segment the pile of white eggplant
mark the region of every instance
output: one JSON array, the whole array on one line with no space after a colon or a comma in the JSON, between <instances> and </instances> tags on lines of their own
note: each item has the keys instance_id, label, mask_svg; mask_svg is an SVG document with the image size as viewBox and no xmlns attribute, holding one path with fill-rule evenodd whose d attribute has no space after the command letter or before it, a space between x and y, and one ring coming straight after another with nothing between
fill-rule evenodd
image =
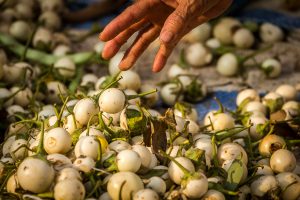
<instances>
[{"instance_id":1,"label":"pile of white eggplant","mask_svg":"<svg viewBox=\"0 0 300 200\"><path fill-rule=\"evenodd\" d=\"M63 0L46 0L0 0L0 42L1 46L0 53L0 99L1 137L0 154L0 199L8 199L105 200L208 199L273 199L296 200L300 198L300 168L295 152L299 151L300 105L298 99L299 85L283 84L263 96L254 89L242 89L236 99L237 110L227 110L217 98L219 109L210 111L204 116L199 116L196 109L191 103L199 102L207 95L208 89L191 68L209 65L216 59L217 71L224 76L238 75L245 62L257 54L256 52L245 57L236 54L234 50L255 47L258 41L269 43L284 40L284 33L279 27L266 23L259 26L253 23L243 23L231 18L222 18L214 25L206 23L196 28L183 39L191 45L182 51L180 62L172 65L167 72L168 82L157 84L145 83L137 72L133 70L119 72L118 64L125 53L120 52L108 62L97 59L104 45L100 41L91 52L74 52L71 39L63 33L61 15L64 9ZM259 65L270 79L279 76L281 69L281 63L274 58L269 58ZM100 61L108 66L108 74L100 76L85 71L84 66ZM165 107L156 107L161 104L160 99Z\"/></svg>"}]
</instances>

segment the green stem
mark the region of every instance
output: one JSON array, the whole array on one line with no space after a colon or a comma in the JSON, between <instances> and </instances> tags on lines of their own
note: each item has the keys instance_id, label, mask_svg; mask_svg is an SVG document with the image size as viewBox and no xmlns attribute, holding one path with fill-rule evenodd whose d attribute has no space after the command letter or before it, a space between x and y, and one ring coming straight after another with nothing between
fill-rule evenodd
<instances>
[{"instance_id":1,"label":"green stem","mask_svg":"<svg viewBox=\"0 0 300 200\"><path fill-rule=\"evenodd\" d=\"M189 170L188 170L175 159L163 151L161 150L159 150L159 153L163 155L163 156L167 158L173 162L182 170L185 175L185 176L190 175L190 174Z\"/></svg>"},{"instance_id":2,"label":"green stem","mask_svg":"<svg viewBox=\"0 0 300 200\"><path fill-rule=\"evenodd\" d=\"M113 79L113 81L108 84L108 85L103 88L103 91L110 88L111 87L115 84L117 83L122 79L124 78L121 76L119 78Z\"/></svg>"},{"instance_id":3,"label":"green stem","mask_svg":"<svg viewBox=\"0 0 300 200\"><path fill-rule=\"evenodd\" d=\"M45 153L44 150L44 144L43 146L44 140L44 130L45 132L44 127L44 121L42 121L41 124L41 132L40 139L37 150L37 155L43 155Z\"/></svg>"},{"instance_id":4,"label":"green stem","mask_svg":"<svg viewBox=\"0 0 300 200\"><path fill-rule=\"evenodd\" d=\"M219 109L216 114L223 113L224 113L224 108L221 102L218 98L215 97L214 99L217 103L219 107Z\"/></svg>"},{"instance_id":5,"label":"green stem","mask_svg":"<svg viewBox=\"0 0 300 200\"><path fill-rule=\"evenodd\" d=\"M246 141L246 144L248 148L249 152L249 157L253 159L254 157L252 147L253 147L252 144L250 133L250 126L248 129L248 133L247 137L245 141Z\"/></svg>"},{"instance_id":6,"label":"green stem","mask_svg":"<svg viewBox=\"0 0 300 200\"><path fill-rule=\"evenodd\" d=\"M254 57L259 54L271 49L273 46L273 44L272 44L268 45L268 46L258 50L254 52L247 56L240 59L240 64L243 64L248 60Z\"/></svg>"},{"instance_id":7,"label":"green stem","mask_svg":"<svg viewBox=\"0 0 300 200\"><path fill-rule=\"evenodd\" d=\"M118 200L122 200L122 191L124 187L125 183L126 185L126 180L124 180L121 184L119 193L118 194Z\"/></svg>"},{"instance_id":8,"label":"green stem","mask_svg":"<svg viewBox=\"0 0 300 200\"><path fill-rule=\"evenodd\" d=\"M48 198L46 199L50 198L53 199L54 197L54 193L52 192L46 192L48 193L43 193L37 194L37 196L43 198Z\"/></svg>"},{"instance_id":9,"label":"green stem","mask_svg":"<svg viewBox=\"0 0 300 200\"><path fill-rule=\"evenodd\" d=\"M27 123L35 124L39 126L40 124L40 122L35 120L29 119L28 120L24 120L17 122L14 123L15 125Z\"/></svg>"},{"instance_id":10,"label":"green stem","mask_svg":"<svg viewBox=\"0 0 300 200\"><path fill-rule=\"evenodd\" d=\"M87 198L92 197L92 195L96 192L99 187L100 189L101 183L101 181L99 180L97 180L92 190L86 197Z\"/></svg>"},{"instance_id":11,"label":"green stem","mask_svg":"<svg viewBox=\"0 0 300 200\"><path fill-rule=\"evenodd\" d=\"M9 96L4 98L4 101L7 101L14 97L15 95L21 91L22 91L27 87L25 86L24 86L20 88Z\"/></svg>"},{"instance_id":12,"label":"green stem","mask_svg":"<svg viewBox=\"0 0 300 200\"><path fill-rule=\"evenodd\" d=\"M25 119L22 115L16 114L11 114L13 115L8 115L7 118L9 119L14 117L22 121L22 120L26 120ZM27 112L26 114L28 114Z\"/></svg>"},{"instance_id":13,"label":"green stem","mask_svg":"<svg viewBox=\"0 0 300 200\"><path fill-rule=\"evenodd\" d=\"M97 114L90 116L89 121L88 119L87 130L87 134L85 135L89 136L90 127L91 121L92 123L93 118L97 116Z\"/></svg>"},{"instance_id":14,"label":"green stem","mask_svg":"<svg viewBox=\"0 0 300 200\"><path fill-rule=\"evenodd\" d=\"M102 156L102 149L101 140L100 142L98 138L97 141L99 145L98 150L97 162L98 161L100 161L101 164Z\"/></svg>"},{"instance_id":15,"label":"green stem","mask_svg":"<svg viewBox=\"0 0 300 200\"><path fill-rule=\"evenodd\" d=\"M23 53L20 60L23 61L25 60L26 56L29 46L30 45L37 30L38 26L35 26L31 34L26 43L26 45Z\"/></svg>"},{"instance_id":16,"label":"green stem","mask_svg":"<svg viewBox=\"0 0 300 200\"><path fill-rule=\"evenodd\" d=\"M97 101L102 93L106 90L108 89L120 81L123 77L122 76L120 77L115 80L111 82L106 86L105 87L101 92L94 96L93 97L94 100Z\"/></svg>"},{"instance_id":17,"label":"green stem","mask_svg":"<svg viewBox=\"0 0 300 200\"><path fill-rule=\"evenodd\" d=\"M11 155L14 160L17 160L14 154L19 150L22 148L25 148L27 150L32 151L28 146L28 144L25 144L21 145L11 153L13 154ZM26 155L26 152L24 152L23 157L25 153Z\"/></svg>"},{"instance_id":18,"label":"green stem","mask_svg":"<svg viewBox=\"0 0 300 200\"><path fill-rule=\"evenodd\" d=\"M105 123L102 116L102 112L99 112L98 114L99 124L101 128L107 131L110 135L114 135L114 131L111 130Z\"/></svg>"},{"instance_id":19,"label":"green stem","mask_svg":"<svg viewBox=\"0 0 300 200\"><path fill-rule=\"evenodd\" d=\"M21 58L25 51L26 51L26 57L25 55L26 60L32 61L48 67L53 65L60 57L49 54L46 53L41 51L30 48L27 49L27 52L26 50L26 46L23 45L16 41L15 39L8 35L3 33L0 33L0 45L2 45L8 49L8 50L17 55ZM68 55L68 57L72 59L76 65L80 65L86 63L95 56L95 52L82 52L76 54Z\"/></svg>"},{"instance_id":20,"label":"green stem","mask_svg":"<svg viewBox=\"0 0 300 200\"><path fill-rule=\"evenodd\" d=\"M243 131L249 129L247 128L251 128L248 126L246 127L234 127L232 130L224 131L216 133L216 139L219 141L221 141L225 139L233 136Z\"/></svg>"},{"instance_id":21,"label":"green stem","mask_svg":"<svg viewBox=\"0 0 300 200\"><path fill-rule=\"evenodd\" d=\"M62 106L59 114L57 118L57 125L59 128L61 124L61 120L63 115L64 110L69 99L69 95L65 100Z\"/></svg>"},{"instance_id":22,"label":"green stem","mask_svg":"<svg viewBox=\"0 0 300 200\"><path fill-rule=\"evenodd\" d=\"M83 67L81 66L80 66L76 68L76 76L71 82L69 85L69 90L71 93L72 94L76 93L75 92L78 88L78 86L82 77L84 73Z\"/></svg>"},{"instance_id":23,"label":"green stem","mask_svg":"<svg viewBox=\"0 0 300 200\"><path fill-rule=\"evenodd\" d=\"M217 154L216 143L215 145L216 141L216 138L215 133L212 137L211 141L212 145L212 154L213 160L215 167L219 166L219 163L217 158Z\"/></svg>"},{"instance_id":24,"label":"green stem","mask_svg":"<svg viewBox=\"0 0 300 200\"><path fill-rule=\"evenodd\" d=\"M259 145L259 144L262 140L261 139L257 141L251 143L251 146L252 148L258 145Z\"/></svg>"},{"instance_id":25,"label":"green stem","mask_svg":"<svg viewBox=\"0 0 300 200\"><path fill-rule=\"evenodd\" d=\"M286 140L286 142L290 145L299 144L300 143L300 139L296 139L294 140Z\"/></svg>"},{"instance_id":26,"label":"green stem","mask_svg":"<svg viewBox=\"0 0 300 200\"><path fill-rule=\"evenodd\" d=\"M220 184L214 183L213 182L209 182L208 184L208 188L210 189L214 189L218 190L218 191L228 195L235 196L239 194L239 192L236 192L224 189Z\"/></svg>"},{"instance_id":27,"label":"green stem","mask_svg":"<svg viewBox=\"0 0 300 200\"><path fill-rule=\"evenodd\" d=\"M0 187L0 191L1 193L6 184L9 178L14 174L15 170L11 170L9 173L8 175L7 173L7 175L2 183Z\"/></svg>"},{"instance_id":28,"label":"green stem","mask_svg":"<svg viewBox=\"0 0 300 200\"><path fill-rule=\"evenodd\" d=\"M156 93L158 90L156 89L148 92L141 93L136 95L126 95L128 101L129 100L137 98L146 96L150 94Z\"/></svg>"}]
</instances>

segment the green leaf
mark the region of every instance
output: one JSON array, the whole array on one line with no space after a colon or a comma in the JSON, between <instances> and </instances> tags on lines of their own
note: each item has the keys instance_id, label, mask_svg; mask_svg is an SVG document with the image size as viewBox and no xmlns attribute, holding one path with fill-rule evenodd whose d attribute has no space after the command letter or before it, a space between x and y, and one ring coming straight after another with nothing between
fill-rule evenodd
<instances>
[{"instance_id":1,"label":"green leaf","mask_svg":"<svg viewBox=\"0 0 300 200\"><path fill-rule=\"evenodd\" d=\"M185 157L189 158L191 160L198 166L200 166L202 161L203 156L205 155L205 151L200 149L191 147L191 148L188 149L185 153Z\"/></svg>"},{"instance_id":2,"label":"green leaf","mask_svg":"<svg viewBox=\"0 0 300 200\"><path fill-rule=\"evenodd\" d=\"M125 130L120 127L116 126L112 126L111 128L110 126L110 130L109 133L107 129L104 130L104 134L108 136L108 138L112 140L112 141L121 139L122 140L126 141L130 138L130 134L129 131Z\"/></svg>"},{"instance_id":3,"label":"green leaf","mask_svg":"<svg viewBox=\"0 0 300 200\"><path fill-rule=\"evenodd\" d=\"M194 79L186 88L184 92L184 97L186 101L193 103L199 102L200 101L206 97L206 92L202 90L204 86L203 86L202 82L197 79Z\"/></svg>"},{"instance_id":4,"label":"green leaf","mask_svg":"<svg viewBox=\"0 0 300 200\"><path fill-rule=\"evenodd\" d=\"M145 129L146 129L147 123L147 119L142 111L139 111L135 109L127 109L126 112L127 122L127 126L130 133L132 137L133 136L134 136L142 134Z\"/></svg>"},{"instance_id":5,"label":"green leaf","mask_svg":"<svg viewBox=\"0 0 300 200\"><path fill-rule=\"evenodd\" d=\"M191 113L192 111L192 106L190 104L183 102L177 102L174 106L175 109L181 112L183 117L185 117Z\"/></svg>"},{"instance_id":6,"label":"green leaf","mask_svg":"<svg viewBox=\"0 0 300 200\"><path fill-rule=\"evenodd\" d=\"M231 165L227 172L228 173L227 178L225 185L225 188L229 190L234 191L238 188L238 186L241 181L243 177L244 172L243 165L242 161L240 160L234 160Z\"/></svg>"},{"instance_id":7,"label":"green leaf","mask_svg":"<svg viewBox=\"0 0 300 200\"><path fill-rule=\"evenodd\" d=\"M82 133L82 129L77 129L77 131L76 129L72 135L71 133L72 144L75 145L76 145L77 141L78 142L80 134Z\"/></svg>"},{"instance_id":8,"label":"green leaf","mask_svg":"<svg viewBox=\"0 0 300 200\"><path fill-rule=\"evenodd\" d=\"M116 171L117 169L116 159L116 155L114 154L112 155L108 158L105 160L104 160L102 164L106 171L113 172L111 171Z\"/></svg>"},{"instance_id":9,"label":"green leaf","mask_svg":"<svg viewBox=\"0 0 300 200\"><path fill-rule=\"evenodd\" d=\"M207 177L219 176L223 178L224 179L228 178L227 177L227 173L226 170L220 167L218 167L212 166L214 167L210 167L207 172Z\"/></svg>"},{"instance_id":10,"label":"green leaf","mask_svg":"<svg viewBox=\"0 0 300 200\"><path fill-rule=\"evenodd\" d=\"M283 98L279 98L277 99L267 99L265 100L268 108L269 108L270 112L271 113L275 112L281 109L281 108L284 103L284 102Z\"/></svg>"},{"instance_id":11,"label":"green leaf","mask_svg":"<svg viewBox=\"0 0 300 200\"><path fill-rule=\"evenodd\" d=\"M256 127L256 132L260 134L261 135L265 135L269 132L270 128L270 124L268 122L264 124L258 124Z\"/></svg>"},{"instance_id":12,"label":"green leaf","mask_svg":"<svg viewBox=\"0 0 300 200\"><path fill-rule=\"evenodd\" d=\"M252 21L245 21L243 24L243 26L252 32L257 32L259 28L258 24L256 22Z\"/></svg>"}]
</instances>

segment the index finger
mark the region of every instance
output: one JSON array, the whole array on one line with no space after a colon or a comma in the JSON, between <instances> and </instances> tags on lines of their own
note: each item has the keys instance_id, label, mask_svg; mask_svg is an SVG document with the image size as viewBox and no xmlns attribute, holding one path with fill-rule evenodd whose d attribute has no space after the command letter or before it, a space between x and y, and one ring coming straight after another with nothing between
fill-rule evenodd
<instances>
[{"instance_id":1,"label":"index finger","mask_svg":"<svg viewBox=\"0 0 300 200\"><path fill-rule=\"evenodd\" d=\"M156 3L159 3L159 0L139 0L124 11L121 14L108 24L100 34L99 38L103 41L108 41L112 39L127 28L138 21L143 18Z\"/></svg>"}]
</instances>

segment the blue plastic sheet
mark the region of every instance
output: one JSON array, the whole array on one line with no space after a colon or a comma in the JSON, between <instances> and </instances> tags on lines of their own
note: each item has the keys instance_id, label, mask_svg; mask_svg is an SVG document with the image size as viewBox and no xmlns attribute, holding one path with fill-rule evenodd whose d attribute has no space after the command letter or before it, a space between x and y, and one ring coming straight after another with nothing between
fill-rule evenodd
<instances>
[{"instance_id":1,"label":"blue plastic sheet","mask_svg":"<svg viewBox=\"0 0 300 200\"><path fill-rule=\"evenodd\" d=\"M236 108L236 101L237 91L225 92L227 91L217 91L212 95L205 99L201 102L195 105L199 116L201 121L205 115L208 111L214 110L218 110L219 108L218 104L217 103L214 99L214 97L215 97L221 101L223 106L227 109L231 110L235 110Z\"/></svg>"}]
</instances>

